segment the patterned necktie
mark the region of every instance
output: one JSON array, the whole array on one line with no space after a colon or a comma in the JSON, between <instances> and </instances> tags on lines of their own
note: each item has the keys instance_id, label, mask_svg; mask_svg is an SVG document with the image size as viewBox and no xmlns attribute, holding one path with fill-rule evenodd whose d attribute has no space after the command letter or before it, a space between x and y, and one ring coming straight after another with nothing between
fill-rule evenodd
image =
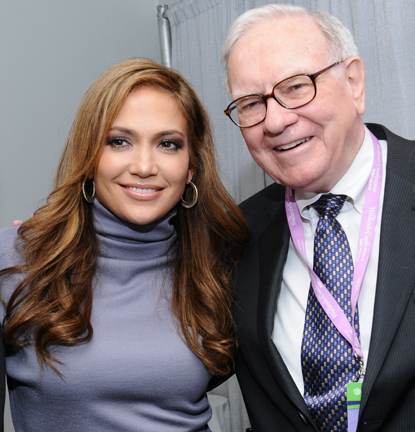
<instances>
[{"instance_id":1,"label":"patterned necktie","mask_svg":"<svg viewBox=\"0 0 415 432\"><path fill-rule=\"evenodd\" d=\"M357 379L357 372L359 368L350 345L337 330L320 305L310 285L301 353L304 386L304 399L318 427L322 432L341 431L347 431L346 384ZM336 217L339 213L346 199L345 195L336 196L328 194L320 197L318 201L312 205L316 210L320 217L316 230L314 241L314 271L332 295L342 308L351 323L351 304L350 300L353 277L353 262L350 249L346 235ZM358 333L358 314L356 309L354 324Z\"/></svg>"}]
</instances>

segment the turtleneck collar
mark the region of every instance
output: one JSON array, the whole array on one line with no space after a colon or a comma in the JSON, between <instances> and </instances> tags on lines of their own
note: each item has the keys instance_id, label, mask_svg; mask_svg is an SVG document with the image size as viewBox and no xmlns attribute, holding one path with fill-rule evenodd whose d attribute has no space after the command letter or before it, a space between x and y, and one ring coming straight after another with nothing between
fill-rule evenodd
<instances>
[{"instance_id":1,"label":"turtleneck collar","mask_svg":"<svg viewBox=\"0 0 415 432\"><path fill-rule=\"evenodd\" d=\"M100 255L109 258L132 260L152 259L165 254L173 243L176 237L176 232L171 220L176 216L177 212L175 208L162 218L150 224L142 225L137 225L122 219L117 216L95 199L93 206L94 224L99 242L100 250Z\"/></svg>"}]
</instances>

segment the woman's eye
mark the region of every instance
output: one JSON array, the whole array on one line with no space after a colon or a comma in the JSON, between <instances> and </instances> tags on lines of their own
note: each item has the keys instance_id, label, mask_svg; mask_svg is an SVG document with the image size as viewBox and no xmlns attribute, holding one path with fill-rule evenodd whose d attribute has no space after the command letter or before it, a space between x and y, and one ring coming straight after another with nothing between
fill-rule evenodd
<instances>
[{"instance_id":1,"label":"woman's eye","mask_svg":"<svg viewBox=\"0 0 415 432\"><path fill-rule=\"evenodd\" d=\"M116 148L119 148L127 146L129 144L124 138L118 137L114 137L112 138L108 138L107 140L107 144L112 146Z\"/></svg>"},{"instance_id":2,"label":"woman's eye","mask_svg":"<svg viewBox=\"0 0 415 432\"><path fill-rule=\"evenodd\" d=\"M177 141L169 140L165 140L160 143L160 147L167 150L175 151L182 147Z\"/></svg>"}]
</instances>

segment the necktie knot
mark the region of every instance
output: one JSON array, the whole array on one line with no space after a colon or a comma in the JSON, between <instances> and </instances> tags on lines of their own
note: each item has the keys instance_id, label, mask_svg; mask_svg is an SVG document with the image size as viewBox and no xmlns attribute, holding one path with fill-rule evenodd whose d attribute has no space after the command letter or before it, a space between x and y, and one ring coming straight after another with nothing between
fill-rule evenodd
<instances>
[{"instance_id":1,"label":"necktie knot","mask_svg":"<svg viewBox=\"0 0 415 432\"><path fill-rule=\"evenodd\" d=\"M342 195L324 194L316 202L311 205L317 212L321 218L325 216L333 218L337 217L341 210L347 197L346 195Z\"/></svg>"}]
</instances>

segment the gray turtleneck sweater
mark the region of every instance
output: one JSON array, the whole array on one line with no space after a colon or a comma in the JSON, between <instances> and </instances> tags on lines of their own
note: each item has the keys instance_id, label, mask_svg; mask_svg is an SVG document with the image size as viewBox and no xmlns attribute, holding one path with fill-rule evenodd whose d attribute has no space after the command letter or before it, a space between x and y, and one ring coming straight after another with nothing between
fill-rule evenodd
<instances>
[{"instance_id":1,"label":"gray turtleneck sweater","mask_svg":"<svg viewBox=\"0 0 415 432\"><path fill-rule=\"evenodd\" d=\"M207 424L212 414L205 393L210 376L201 362L188 348L179 335L178 324L171 311L172 271L168 251L176 235L171 219L176 215L172 211L165 218L151 225L139 226L123 222L95 200L94 207L95 226L99 242L99 256L96 274L93 283L93 308L91 321L94 331L91 341L73 346L53 348L53 355L63 363L57 366L63 377L46 366L41 373L33 347L28 347L17 351L9 350L6 360L12 414L16 432L81 432L164 432L209 431ZM21 263L21 257L14 247L17 228L8 228L0 231L0 269ZM1 291L7 301L21 276L11 275L0 279ZM0 309L0 319L4 318L4 309Z\"/></svg>"}]
</instances>

